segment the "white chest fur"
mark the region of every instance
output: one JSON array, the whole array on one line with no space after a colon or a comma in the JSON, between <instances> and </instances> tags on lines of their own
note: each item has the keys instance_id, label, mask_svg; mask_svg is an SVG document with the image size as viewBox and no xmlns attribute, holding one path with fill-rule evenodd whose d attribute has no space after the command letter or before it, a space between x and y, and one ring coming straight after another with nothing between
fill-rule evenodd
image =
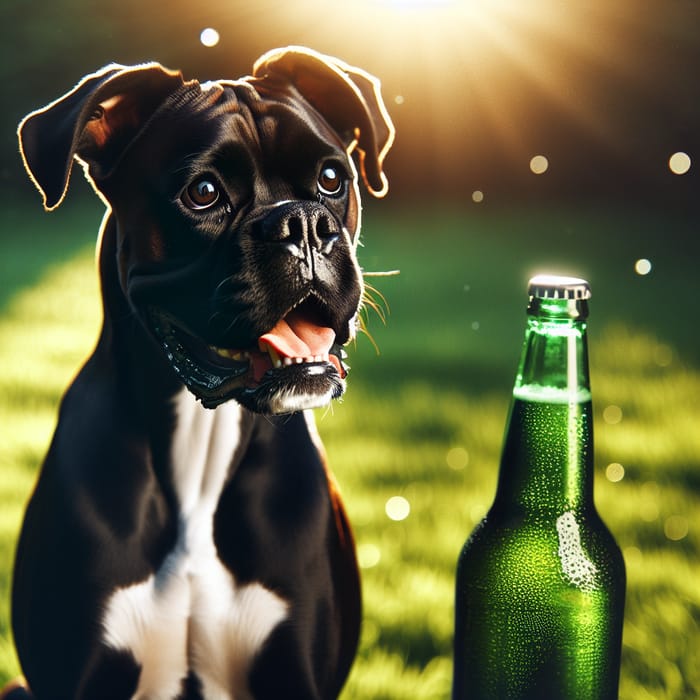
<instances>
[{"instance_id":1,"label":"white chest fur","mask_svg":"<svg viewBox=\"0 0 700 700\"><path fill-rule=\"evenodd\" d=\"M213 539L213 518L221 491L229 475L231 460L240 436L240 407L235 403L225 404L214 410L205 409L186 391L177 400L177 425L174 436L172 456L176 492L179 508L179 530L176 545L157 572L143 582L115 591L108 600L103 619L103 641L111 648L130 652L142 667L138 688L132 700L172 700L180 693L182 680L193 670L201 680L206 700L248 700L246 673L252 660L272 631L287 615L286 602L259 584L237 586L234 578L218 559Z\"/></svg>"}]
</instances>

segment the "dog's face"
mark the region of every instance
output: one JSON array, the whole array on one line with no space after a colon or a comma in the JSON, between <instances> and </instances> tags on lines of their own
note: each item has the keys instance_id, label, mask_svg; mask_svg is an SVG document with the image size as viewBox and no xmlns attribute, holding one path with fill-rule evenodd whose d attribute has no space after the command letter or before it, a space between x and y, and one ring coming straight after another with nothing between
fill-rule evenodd
<instances>
[{"instance_id":1,"label":"dog's face","mask_svg":"<svg viewBox=\"0 0 700 700\"><path fill-rule=\"evenodd\" d=\"M85 79L71 94L24 121L21 132L25 162L51 208L59 203L67 186L71 157L76 153L110 208L118 252L116 266L119 289L181 380L209 407L233 398L256 412L282 413L323 405L344 392L343 346L354 336L364 288L356 257L360 220L358 177L351 153L359 154L360 172L370 192L381 197L386 188L381 164L394 136L374 78L335 60L300 49L272 52L257 62L252 78L203 84L187 81L155 64L134 68L110 67ZM69 158L56 166L46 162L46 147L40 136L66 122L71 125L63 139Z\"/></svg>"}]
</instances>

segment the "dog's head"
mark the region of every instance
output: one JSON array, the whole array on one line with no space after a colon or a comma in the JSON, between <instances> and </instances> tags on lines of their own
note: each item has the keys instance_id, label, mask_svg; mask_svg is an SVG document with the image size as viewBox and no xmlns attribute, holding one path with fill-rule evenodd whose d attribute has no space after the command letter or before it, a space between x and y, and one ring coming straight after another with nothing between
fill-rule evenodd
<instances>
[{"instance_id":1,"label":"dog's head","mask_svg":"<svg viewBox=\"0 0 700 700\"><path fill-rule=\"evenodd\" d=\"M381 165L395 135L375 78L358 69L306 49L291 48L269 52L256 62L252 77L201 84L153 63L131 67L112 65L84 78L73 91L22 121L19 132L25 166L42 194L47 210L58 206L66 193L73 159L77 158L111 211L104 232L114 238L111 250L117 257L101 261L105 299L106 315L118 301L139 317L177 375L210 408L232 398L257 412L282 413L323 405L344 392L343 346L354 336L363 293L362 276L355 257L360 225L358 172L370 193L381 197L388 189Z\"/></svg>"}]
</instances>

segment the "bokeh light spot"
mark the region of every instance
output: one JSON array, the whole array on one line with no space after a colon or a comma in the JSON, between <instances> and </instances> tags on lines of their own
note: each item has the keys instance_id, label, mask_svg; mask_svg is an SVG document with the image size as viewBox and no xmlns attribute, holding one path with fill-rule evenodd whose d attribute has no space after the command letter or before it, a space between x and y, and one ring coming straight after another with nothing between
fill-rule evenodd
<instances>
[{"instance_id":1,"label":"bokeh light spot","mask_svg":"<svg viewBox=\"0 0 700 700\"><path fill-rule=\"evenodd\" d=\"M652 500L644 500L639 505L639 514L642 520L646 522L652 522L658 519L659 515L659 507L657 502Z\"/></svg>"},{"instance_id":2,"label":"bokeh light spot","mask_svg":"<svg viewBox=\"0 0 700 700\"><path fill-rule=\"evenodd\" d=\"M620 481L624 478L625 472L624 466L619 463L613 462L607 466L606 471L606 476L609 481L616 483Z\"/></svg>"},{"instance_id":3,"label":"bokeh light spot","mask_svg":"<svg viewBox=\"0 0 700 700\"><path fill-rule=\"evenodd\" d=\"M410 514L410 504L407 499L401 496L395 496L388 499L385 506L386 515L392 520L399 521L405 520Z\"/></svg>"},{"instance_id":4,"label":"bokeh light spot","mask_svg":"<svg viewBox=\"0 0 700 700\"><path fill-rule=\"evenodd\" d=\"M623 415L622 409L616 405L608 405L603 411L603 418L606 423L610 425L615 425L621 422Z\"/></svg>"},{"instance_id":5,"label":"bokeh light spot","mask_svg":"<svg viewBox=\"0 0 700 700\"><path fill-rule=\"evenodd\" d=\"M359 568L368 569L374 567L381 561L381 551L377 545L369 543L358 545L357 552Z\"/></svg>"},{"instance_id":6,"label":"bokeh light spot","mask_svg":"<svg viewBox=\"0 0 700 700\"><path fill-rule=\"evenodd\" d=\"M530 164L530 169L534 174L538 175L542 174L546 172L549 166L548 160L545 156L541 155L536 155L531 159Z\"/></svg>"},{"instance_id":7,"label":"bokeh light spot","mask_svg":"<svg viewBox=\"0 0 700 700\"><path fill-rule=\"evenodd\" d=\"M453 447L447 452L446 461L449 467L456 471L464 470L469 464L469 453L464 447Z\"/></svg>"},{"instance_id":8,"label":"bokeh light spot","mask_svg":"<svg viewBox=\"0 0 700 700\"><path fill-rule=\"evenodd\" d=\"M394 98L394 103L399 106L404 104L405 100L404 96L402 95L396 95Z\"/></svg>"},{"instance_id":9,"label":"bokeh light spot","mask_svg":"<svg viewBox=\"0 0 700 700\"><path fill-rule=\"evenodd\" d=\"M643 276L648 274L651 272L652 266L651 262L648 259L642 258L635 261L635 271L638 275Z\"/></svg>"},{"instance_id":10,"label":"bokeh light spot","mask_svg":"<svg viewBox=\"0 0 700 700\"><path fill-rule=\"evenodd\" d=\"M664 523L664 532L667 538L673 541L678 541L684 539L687 535L689 531L689 527L687 519L685 517L678 515L672 515L667 518Z\"/></svg>"},{"instance_id":11,"label":"bokeh light spot","mask_svg":"<svg viewBox=\"0 0 700 700\"><path fill-rule=\"evenodd\" d=\"M675 152L669 159L669 167L672 173L678 175L682 175L688 172L691 166L691 158L684 152Z\"/></svg>"},{"instance_id":12,"label":"bokeh light spot","mask_svg":"<svg viewBox=\"0 0 700 700\"><path fill-rule=\"evenodd\" d=\"M472 201L475 203L479 203L483 202L484 198L484 193L480 190L475 190L472 194Z\"/></svg>"},{"instance_id":13,"label":"bokeh light spot","mask_svg":"<svg viewBox=\"0 0 700 700\"><path fill-rule=\"evenodd\" d=\"M210 27L202 30L200 34L200 41L203 46L210 48L215 46L219 43L220 39L219 32L215 29Z\"/></svg>"}]
</instances>

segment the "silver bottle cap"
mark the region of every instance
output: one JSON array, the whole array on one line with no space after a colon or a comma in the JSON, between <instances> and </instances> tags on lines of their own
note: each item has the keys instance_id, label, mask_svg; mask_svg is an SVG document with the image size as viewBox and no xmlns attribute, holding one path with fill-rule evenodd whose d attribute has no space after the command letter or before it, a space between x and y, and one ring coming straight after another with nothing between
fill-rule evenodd
<instances>
[{"instance_id":1,"label":"silver bottle cap","mask_svg":"<svg viewBox=\"0 0 700 700\"><path fill-rule=\"evenodd\" d=\"M579 278L541 274L530 279L528 289L528 293L531 298L554 299L587 300L591 297L591 292L590 287L587 281Z\"/></svg>"}]
</instances>

